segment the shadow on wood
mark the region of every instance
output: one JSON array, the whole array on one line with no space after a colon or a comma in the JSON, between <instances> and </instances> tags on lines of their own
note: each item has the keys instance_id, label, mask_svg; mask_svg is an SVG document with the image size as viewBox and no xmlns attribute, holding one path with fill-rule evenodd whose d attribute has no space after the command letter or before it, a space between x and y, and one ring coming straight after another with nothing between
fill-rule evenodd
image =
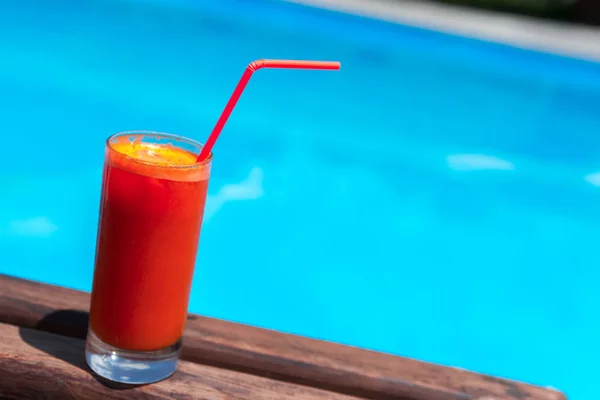
<instances>
[{"instance_id":1,"label":"shadow on wood","mask_svg":"<svg viewBox=\"0 0 600 400\"><path fill-rule=\"evenodd\" d=\"M47 340L47 336L42 332L52 332L66 336L71 336L73 326L80 331L75 335L85 337L87 330L88 313L77 310L60 310L48 314L41 319L35 326L35 330L19 327L19 335L23 341L32 347L82 370L89 374L100 383L108 388L115 390L130 390L143 385L128 385L112 382L104 378L99 376L89 369L85 360L85 341L77 341L67 348L63 346L57 346L55 342L51 342Z\"/></svg>"},{"instance_id":2,"label":"shadow on wood","mask_svg":"<svg viewBox=\"0 0 600 400\"><path fill-rule=\"evenodd\" d=\"M52 311L46 314L35 324L34 328L38 330L49 332L65 336L74 337L81 339L85 339L87 335L89 313L81 310L69 309L61 310Z\"/></svg>"}]
</instances>

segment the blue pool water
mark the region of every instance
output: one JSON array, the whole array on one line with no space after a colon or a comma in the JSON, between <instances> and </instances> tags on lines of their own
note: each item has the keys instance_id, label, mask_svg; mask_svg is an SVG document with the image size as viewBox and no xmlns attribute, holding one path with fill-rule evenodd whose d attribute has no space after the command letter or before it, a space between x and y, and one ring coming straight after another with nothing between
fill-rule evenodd
<instances>
[{"instance_id":1,"label":"blue pool water","mask_svg":"<svg viewBox=\"0 0 600 400\"><path fill-rule=\"evenodd\" d=\"M190 308L192 312L397 354L559 388L576 400L595 397L596 366L600 357L600 290L600 133L600 65L269 0L143 1L10 0L2 4L0 15L0 97L3 152L0 162L0 272L84 290L91 289L104 138L115 131L141 129L168 131L204 141L247 63L259 57L341 60L341 72L260 71L253 78L218 143Z\"/></svg>"}]
</instances>

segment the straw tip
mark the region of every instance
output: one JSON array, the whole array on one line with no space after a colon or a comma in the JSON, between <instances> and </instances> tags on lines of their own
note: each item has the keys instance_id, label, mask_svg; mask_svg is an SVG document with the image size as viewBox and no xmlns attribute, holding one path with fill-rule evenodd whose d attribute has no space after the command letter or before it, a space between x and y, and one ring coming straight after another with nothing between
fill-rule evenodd
<instances>
[{"instance_id":1,"label":"straw tip","mask_svg":"<svg viewBox=\"0 0 600 400\"><path fill-rule=\"evenodd\" d=\"M340 70L341 68L341 63L337 61L326 61L328 62L323 62L322 65L323 65L325 69L336 70Z\"/></svg>"}]
</instances>

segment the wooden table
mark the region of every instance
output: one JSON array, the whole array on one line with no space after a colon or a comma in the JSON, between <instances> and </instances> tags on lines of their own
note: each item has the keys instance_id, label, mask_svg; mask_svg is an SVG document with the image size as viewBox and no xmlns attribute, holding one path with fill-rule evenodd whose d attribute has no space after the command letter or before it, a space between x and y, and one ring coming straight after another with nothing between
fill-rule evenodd
<instances>
[{"instance_id":1,"label":"wooden table","mask_svg":"<svg viewBox=\"0 0 600 400\"><path fill-rule=\"evenodd\" d=\"M390 355L194 315L189 315L181 361L178 370L171 378L156 384L135 387L111 385L90 373L84 361L84 342L87 328L89 297L87 293L0 275L0 399L211 399L274 399L340 400L361 399L450 400L565 400L565 396L557 391Z\"/></svg>"}]
</instances>

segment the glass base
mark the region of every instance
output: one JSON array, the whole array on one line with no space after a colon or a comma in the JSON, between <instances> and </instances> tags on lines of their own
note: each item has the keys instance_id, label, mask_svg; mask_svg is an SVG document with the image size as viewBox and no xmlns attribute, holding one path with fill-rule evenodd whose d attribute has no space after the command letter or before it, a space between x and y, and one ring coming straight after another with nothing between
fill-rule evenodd
<instances>
[{"instance_id":1,"label":"glass base","mask_svg":"<svg viewBox=\"0 0 600 400\"><path fill-rule=\"evenodd\" d=\"M105 343L98 338L90 328L87 336L85 356L88 366L101 377L114 382L136 385L147 384L160 381L170 376L175 372L182 343L181 339L171 346L158 350L145 352L120 349Z\"/></svg>"}]
</instances>

